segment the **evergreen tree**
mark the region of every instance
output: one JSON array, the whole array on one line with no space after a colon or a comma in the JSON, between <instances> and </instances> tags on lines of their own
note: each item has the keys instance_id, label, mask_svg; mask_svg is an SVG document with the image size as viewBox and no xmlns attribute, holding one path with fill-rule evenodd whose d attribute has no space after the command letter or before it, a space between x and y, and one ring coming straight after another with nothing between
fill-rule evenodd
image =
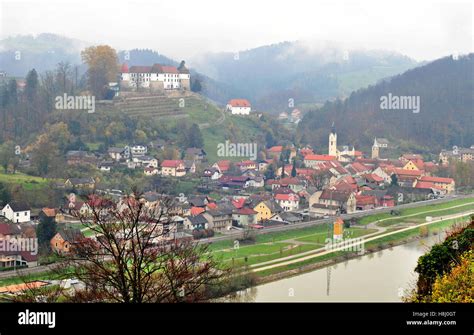
<instances>
[{"instance_id":1,"label":"evergreen tree","mask_svg":"<svg viewBox=\"0 0 474 335\"><path fill-rule=\"evenodd\" d=\"M292 177L296 177L297 173L296 166L296 159L293 160L293 165L292 169L291 174Z\"/></svg>"},{"instance_id":2,"label":"evergreen tree","mask_svg":"<svg viewBox=\"0 0 474 335\"><path fill-rule=\"evenodd\" d=\"M204 142L202 134L198 125L194 124L190 127L189 132L188 143L188 147L202 148L204 146Z\"/></svg>"},{"instance_id":3,"label":"evergreen tree","mask_svg":"<svg viewBox=\"0 0 474 335\"><path fill-rule=\"evenodd\" d=\"M42 217L36 229L36 232L38 240L39 245L44 246L48 246L51 239L57 232L57 228L56 223L54 219L50 217Z\"/></svg>"}]
</instances>

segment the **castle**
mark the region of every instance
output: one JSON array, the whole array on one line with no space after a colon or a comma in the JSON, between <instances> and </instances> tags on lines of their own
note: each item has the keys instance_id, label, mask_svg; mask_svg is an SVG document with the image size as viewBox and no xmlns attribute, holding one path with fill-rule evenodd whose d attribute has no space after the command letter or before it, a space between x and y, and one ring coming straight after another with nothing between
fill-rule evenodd
<instances>
[{"instance_id":1,"label":"castle","mask_svg":"<svg viewBox=\"0 0 474 335\"><path fill-rule=\"evenodd\" d=\"M138 87L162 90L176 90L181 89L186 90L190 90L190 71L185 67L185 63L183 60L179 66L180 67L168 66L159 64L155 64L151 66L131 66L130 69L126 63L124 63L121 68L120 79L120 86L123 88L129 88L133 89Z\"/></svg>"}]
</instances>

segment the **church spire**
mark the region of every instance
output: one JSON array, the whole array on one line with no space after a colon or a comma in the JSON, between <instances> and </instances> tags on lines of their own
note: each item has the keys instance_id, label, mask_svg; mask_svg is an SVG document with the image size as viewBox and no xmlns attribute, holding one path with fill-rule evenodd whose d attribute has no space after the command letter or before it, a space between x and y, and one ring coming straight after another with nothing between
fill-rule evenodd
<instances>
[{"instance_id":1,"label":"church spire","mask_svg":"<svg viewBox=\"0 0 474 335\"><path fill-rule=\"evenodd\" d=\"M336 134L336 131L335 124L333 121L331 128L331 132L332 134Z\"/></svg>"}]
</instances>

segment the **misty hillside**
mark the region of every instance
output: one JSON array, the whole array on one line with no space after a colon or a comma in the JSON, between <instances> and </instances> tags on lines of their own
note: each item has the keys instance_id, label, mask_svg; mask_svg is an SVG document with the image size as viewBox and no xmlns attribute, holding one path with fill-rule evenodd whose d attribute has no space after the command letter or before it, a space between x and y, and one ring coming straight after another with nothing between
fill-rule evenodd
<instances>
[{"instance_id":1,"label":"misty hillside","mask_svg":"<svg viewBox=\"0 0 474 335\"><path fill-rule=\"evenodd\" d=\"M24 77L28 71L34 68L40 73L45 71L54 69L59 62L67 62L77 65L81 64L80 51L89 45L85 42L53 34L45 33L36 36L28 35L21 35L0 40L0 70L7 71L8 75L19 77Z\"/></svg>"},{"instance_id":2,"label":"misty hillside","mask_svg":"<svg viewBox=\"0 0 474 335\"><path fill-rule=\"evenodd\" d=\"M234 96L248 98L257 108L278 111L282 111L287 106L289 98L293 98L296 104L307 102L322 102L326 100L349 95L352 91L375 83L380 79L401 73L418 65L414 60L396 53L381 51L346 51L339 47L330 44L318 45L314 44L308 45L301 42L286 42L235 53L221 53L207 54L193 61L193 65L198 71L230 86Z\"/></svg>"},{"instance_id":3,"label":"misty hillside","mask_svg":"<svg viewBox=\"0 0 474 335\"><path fill-rule=\"evenodd\" d=\"M327 147L327 133L331 123L335 122L341 144L349 143L367 149L372 144L374 136L388 138L393 145L417 151L424 152L426 147L437 150L454 146L470 146L474 144L474 89L473 84L474 54L469 54L456 60L446 57L414 69L365 89L354 92L347 100L326 103L321 109L306 114L298 129L299 135L306 141L316 146ZM412 110L381 109L381 97L387 96L390 92L394 96L420 96L420 112L414 114Z\"/></svg>"}]
</instances>

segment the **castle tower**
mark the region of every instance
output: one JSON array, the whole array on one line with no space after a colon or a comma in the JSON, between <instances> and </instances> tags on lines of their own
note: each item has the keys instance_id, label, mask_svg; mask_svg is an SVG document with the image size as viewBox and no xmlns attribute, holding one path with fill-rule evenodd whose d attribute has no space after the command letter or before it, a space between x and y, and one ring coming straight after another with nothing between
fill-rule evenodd
<instances>
[{"instance_id":1,"label":"castle tower","mask_svg":"<svg viewBox=\"0 0 474 335\"><path fill-rule=\"evenodd\" d=\"M120 87L125 88L131 87L130 86L130 76L128 64L124 63L123 64L121 67L120 74Z\"/></svg>"},{"instance_id":2,"label":"castle tower","mask_svg":"<svg viewBox=\"0 0 474 335\"><path fill-rule=\"evenodd\" d=\"M337 157L337 135L334 124L333 122L331 132L329 135L329 148L328 153L329 155Z\"/></svg>"},{"instance_id":3,"label":"castle tower","mask_svg":"<svg viewBox=\"0 0 474 335\"><path fill-rule=\"evenodd\" d=\"M183 59L177 69L179 73L179 79L181 84L181 88L188 91L191 90L190 83L190 73L188 69L187 69L185 65L185 61Z\"/></svg>"}]
</instances>

